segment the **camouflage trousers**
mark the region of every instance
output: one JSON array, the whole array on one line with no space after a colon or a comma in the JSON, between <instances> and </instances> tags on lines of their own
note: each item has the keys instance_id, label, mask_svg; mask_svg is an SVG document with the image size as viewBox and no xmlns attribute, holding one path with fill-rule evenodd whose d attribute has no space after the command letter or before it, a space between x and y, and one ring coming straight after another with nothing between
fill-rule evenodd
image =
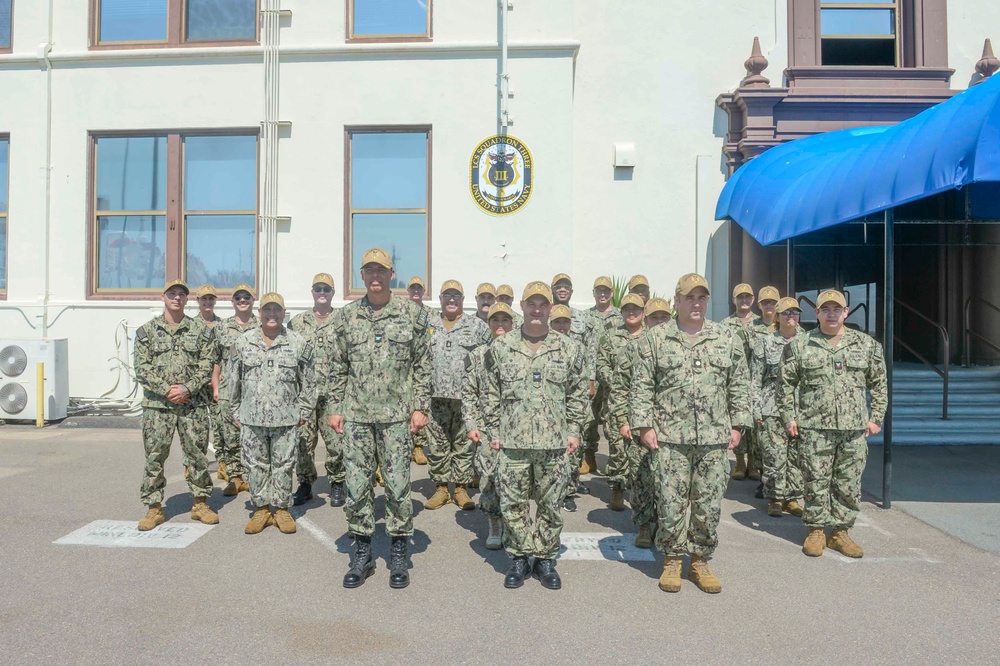
<instances>
[{"instance_id":1,"label":"camouflage trousers","mask_svg":"<svg viewBox=\"0 0 1000 666\"><path fill-rule=\"evenodd\" d=\"M207 451L209 432L209 415L206 406L186 407L181 406L170 409L155 409L147 408L143 410L142 427L145 456L144 474L140 490L141 502L147 506L163 503L165 484L164 465L167 460L175 431L179 438L185 462L188 468L187 483L191 494L197 499L211 496L213 486L208 471Z\"/></svg>"},{"instance_id":2,"label":"camouflage trousers","mask_svg":"<svg viewBox=\"0 0 1000 666\"><path fill-rule=\"evenodd\" d=\"M759 467L761 458L760 441L760 433L758 427L754 426L753 428L748 428L742 437L740 443L734 450L735 453L749 456L755 461L755 465Z\"/></svg>"},{"instance_id":3,"label":"camouflage trousers","mask_svg":"<svg viewBox=\"0 0 1000 666\"><path fill-rule=\"evenodd\" d=\"M479 510L490 516L497 517L501 516L500 502L497 487L497 475L499 456L499 452L492 449L484 439L476 448L474 462L475 469L480 478Z\"/></svg>"},{"instance_id":4,"label":"camouflage trousers","mask_svg":"<svg viewBox=\"0 0 1000 666\"><path fill-rule=\"evenodd\" d=\"M207 398L208 409L210 424L210 428L212 435L210 439L215 456L216 461L223 461L223 448L220 441L221 439L220 425L222 418L222 411L219 403L215 402L210 393Z\"/></svg>"},{"instance_id":5,"label":"camouflage trousers","mask_svg":"<svg viewBox=\"0 0 1000 666\"><path fill-rule=\"evenodd\" d=\"M635 471L628 451L632 444L618 433L608 433L609 459L605 472L608 478L609 486L613 489L626 490L630 485Z\"/></svg>"},{"instance_id":6,"label":"camouflage trousers","mask_svg":"<svg viewBox=\"0 0 1000 666\"><path fill-rule=\"evenodd\" d=\"M656 548L668 556L695 555L706 558L712 555L718 543L717 530L721 515L721 504L729 479L729 468L727 444L712 446L696 446L660 443L657 451L653 452L652 468L656 494L657 527Z\"/></svg>"},{"instance_id":7,"label":"camouflage trousers","mask_svg":"<svg viewBox=\"0 0 1000 666\"><path fill-rule=\"evenodd\" d=\"M344 468L342 436L337 434L328 424L328 418L332 413L326 396L321 395L314 410L299 429L299 435L296 466L296 474L300 483L314 483L318 475L315 463L315 452L320 434L325 444L326 452L325 469L331 483L343 483L345 477Z\"/></svg>"},{"instance_id":8,"label":"camouflage trousers","mask_svg":"<svg viewBox=\"0 0 1000 666\"><path fill-rule=\"evenodd\" d=\"M352 535L373 536L375 529L374 492L376 466L380 467L385 486L386 533L392 536L409 536L413 534L412 517L412 502L410 498L410 470L412 451L412 438L407 420L393 423L372 423L346 422L343 437L345 468L345 483L348 496L345 507L349 531Z\"/></svg>"},{"instance_id":9,"label":"camouflage trousers","mask_svg":"<svg viewBox=\"0 0 1000 666\"><path fill-rule=\"evenodd\" d=\"M763 425L759 426L758 431L761 449L763 493L764 497L771 500L782 501L802 498L803 482L798 453L799 439L788 436L779 416L765 416Z\"/></svg>"},{"instance_id":10,"label":"camouflage trousers","mask_svg":"<svg viewBox=\"0 0 1000 666\"><path fill-rule=\"evenodd\" d=\"M299 438L298 426L270 427L243 425L241 429L241 445L249 474L247 479L252 504L257 507L272 505L276 508L288 508L292 502L292 476L296 460L297 443Z\"/></svg>"},{"instance_id":11,"label":"camouflage trousers","mask_svg":"<svg viewBox=\"0 0 1000 666\"><path fill-rule=\"evenodd\" d=\"M468 439L462 414L462 401L458 399L433 398L431 404L431 413L428 426L430 447L425 451L428 461L430 479L439 484L453 482L457 484L469 484L473 478L473 465L474 449L472 441Z\"/></svg>"},{"instance_id":12,"label":"camouflage trousers","mask_svg":"<svg viewBox=\"0 0 1000 666\"><path fill-rule=\"evenodd\" d=\"M649 450L639 442L638 438L634 438L626 443L626 450L629 460L630 482L630 499L633 523L637 526L648 525L656 522L656 510L655 483L652 464L655 458Z\"/></svg>"},{"instance_id":13,"label":"camouflage trousers","mask_svg":"<svg viewBox=\"0 0 1000 666\"><path fill-rule=\"evenodd\" d=\"M868 449L864 431L816 430L800 428L800 458L804 480L805 507L803 521L810 528L830 527L848 529L853 527L860 508L861 492L861 479L867 460Z\"/></svg>"},{"instance_id":14,"label":"camouflage trousers","mask_svg":"<svg viewBox=\"0 0 1000 666\"><path fill-rule=\"evenodd\" d=\"M532 556L545 559L553 559L558 555L563 519L561 512L567 478L567 455L565 449L528 450L500 448L497 477L501 513L504 523L503 546L510 556ZM531 521L529 501L532 497L537 501L536 517Z\"/></svg>"},{"instance_id":15,"label":"camouflage trousers","mask_svg":"<svg viewBox=\"0 0 1000 666\"><path fill-rule=\"evenodd\" d=\"M603 427L606 438L611 439L609 432L609 414L607 401L608 397L608 390L595 381L595 394L590 400L590 408L585 421L580 454L584 451L597 451L600 438L598 427Z\"/></svg>"},{"instance_id":16,"label":"camouflage trousers","mask_svg":"<svg viewBox=\"0 0 1000 666\"><path fill-rule=\"evenodd\" d=\"M218 409L219 415L217 422L213 415L213 424L216 434L216 459L225 462L227 473L230 477L245 477L245 467L243 461L240 429L230 415L223 413L223 409Z\"/></svg>"}]
</instances>

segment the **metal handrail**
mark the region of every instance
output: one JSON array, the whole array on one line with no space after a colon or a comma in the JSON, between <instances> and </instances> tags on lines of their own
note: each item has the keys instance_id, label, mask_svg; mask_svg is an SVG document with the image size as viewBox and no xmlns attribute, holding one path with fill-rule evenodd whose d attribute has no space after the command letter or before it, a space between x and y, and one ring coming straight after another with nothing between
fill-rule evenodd
<instances>
[{"instance_id":1,"label":"metal handrail","mask_svg":"<svg viewBox=\"0 0 1000 666\"><path fill-rule=\"evenodd\" d=\"M937 330L942 340L944 358L943 363L943 369L939 369L935 364L918 352L893 332L893 339L931 369L943 379L942 406L942 420L948 420L949 382L950 341L947 329L942 325L928 317L908 304L894 297L894 303L904 308L929 324ZM887 359L887 362L892 363L892 359Z\"/></svg>"},{"instance_id":2,"label":"metal handrail","mask_svg":"<svg viewBox=\"0 0 1000 666\"><path fill-rule=\"evenodd\" d=\"M970 351L971 343L970 336L974 336L981 341L996 351L1000 353L1000 347L979 333L971 329L970 320L970 313L972 302L979 302L1000 314L1000 307L993 303L981 297L969 297L965 303L963 313L964 335L963 365L968 368L970 364Z\"/></svg>"}]
</instances>

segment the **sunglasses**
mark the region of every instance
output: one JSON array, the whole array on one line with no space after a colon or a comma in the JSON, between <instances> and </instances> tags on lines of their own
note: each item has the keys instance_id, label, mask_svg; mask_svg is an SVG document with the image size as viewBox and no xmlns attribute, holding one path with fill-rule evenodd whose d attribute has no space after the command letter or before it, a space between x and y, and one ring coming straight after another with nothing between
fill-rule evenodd
<instances>
[{"instance_id":1,"label":"sunglasses","mask_svg":"<svg viewBox=\"0 0 1000 666\"><path fill-rule=\"evenodd\" d=\"M313 291L317 293L328 293L332 292L332 288L325 286L321 286L323 287L313 287Z\"/></svg>"},{"instance_id":2,"label":"sunglasses","mask_svg":"<svg viewBox=\"0 0 1000 666\"><path fill-rule=\"evenodd\" d=\"M253 301L252 296L244 292L239 292L241 293L234 294L233 299L235 301Z\"/></svg>"}]
</instances>

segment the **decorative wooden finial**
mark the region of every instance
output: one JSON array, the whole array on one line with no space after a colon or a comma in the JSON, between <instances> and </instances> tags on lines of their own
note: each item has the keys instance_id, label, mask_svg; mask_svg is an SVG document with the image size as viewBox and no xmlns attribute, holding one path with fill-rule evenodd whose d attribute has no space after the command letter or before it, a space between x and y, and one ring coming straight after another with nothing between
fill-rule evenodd
<instances>
[{"instance_id":1,"label":"decorative wooden finial","mask_svg":"<svg viewBox=\"0 0 1000 666\"><path fill-rule=\"evenodd\" d=\"M762 72L768 67L768 61L762 53L760 46L759 38L755 36L753 42L752 52L749 58L744 62L747 75L742 81L740 87L745 88L762 88L769 87L769 81L766 77L762 76Z\"/></svg>"},{"instance_id":2,"label":"decorative wooden finial","mask_svg":"<svg viewBox=\"0 0 1000 666\"><path fill-rule=\"evenodd\" d=\"M988 37L985 41L982 56L975 66L975 70L985 79L993 75L1000 67L1000 60L994 54L992 48L991 41Z\"/></svg>"}]
</instances>

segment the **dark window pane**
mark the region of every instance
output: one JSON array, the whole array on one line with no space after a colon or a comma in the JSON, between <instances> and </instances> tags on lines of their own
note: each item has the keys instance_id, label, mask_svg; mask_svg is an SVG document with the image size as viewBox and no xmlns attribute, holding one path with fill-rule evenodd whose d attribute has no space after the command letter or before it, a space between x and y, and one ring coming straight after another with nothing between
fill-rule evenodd
<instances>
[{"instance_id":1,"label":"dark window pane","mask_svg":"<svg viewBox=\"0 0 1000 666\"><path fill-rule=\"evenodd\" d=\"M973 219L982 220L1000 220L1000 183L990 182L972 184L970 193L971 203L971 212Z\"/></svg>"},{"instance_id":2,"label":"dark window pane","mask_svg":"<svg viewBox=\"0 0 1000 666\"><path fill-rule=\"evenodd\" d=\"M196 285L208 283L220 289L232 288L240 283L255 284L256 256L255 252L256 230L256 215L187 215L186 220L186 279L189 284Z\"/></svg>"},{"instance_id":3,"label":"dark window pane","mask_svg":"<svg viewBox=\"0 0 1000 666\"><path fill-rule=\"evenodd\" d=\"M9 162L9 142L6 140L0 140L0 213L6 213L8 209L8 184Z\"/></svg>"},{"instance_id":4,"label":"dark window pane","mask_svg":"<svg viewBox=\"0 0 1000 666\"><path fill-rule=\"evenodd\" d=\"M824 39L821 44L822 52L822 65L857 66L896 66L896 43L894 39Z\"/></svg>"},{"instance_id":5,"label":"dark window pane","mask_svg":"<svg viewBox=\"0 0 1000 666\"><path fill-rule=\"evenodd\" d=\"M364 252L373 247L382 247L392 255L396 277L391 286L395 289L406 289L405 281L412 275L427 275L427 237L426 214L354 214L352 221L352 288L364 291L364 285L360 275L361 259Z\"/></svg>"},{"instance_id":6,"label":"dark window pane","mask_svg":"<svg viewBox=\"0 0 1000 666\"><path fill-rule=\"evenodd\" d=\"M99 42L163 41L167 40L167 0L100 0L100 17Z\"/></svg>"},{"instance_id":7,"label":"dark window pane","mask_svg":"<svg viewBox=\"0 0 1000 666\"><path fill-rule=\"evenodd\" d=\"M896 5L896 0L821 0L821 5L866 5L877 4L892 5Z\"/></svg>"},{"instance_id":8,"label":"dark window pane","mask_svg":"<svg viewBox=\"0 0 1000 666\"><path fill-rule=\"evenodd\" d=\"M11 48L12 14L12 0L0 0L0 49Z\"/></svg>"},{"instance_id":9,"label":"dark window pane","mask_svg":"<svg viewBox=\"0 0 1000 666\"><path fill-rule=\"evenodd\" d=\"M99 216L98 221L98 289L161 289L165 281L165 262L166 222L164 216Z\"/></svg>"},{"instance_id":10,"label":"dark window pane","mask_svg":"<svg viewBox=\"0 0 1000 666\"><path fill-rule=\"evenodd\" d=\"M352 33L356 36L397 35L426 35L428 31L427 21L429 0L351 0L353 4L354 23Z\"/></svg>"},{"instance_id":11,"label":"dark window pane","mask_svg":"<svg viewBox=\"0 0 1000 666\"><path fill-rule=\"evenodd\" d=\"M821 9L821 17L822 35L895 35L895 11L890 9Z\"/></svg>"},{"instance_id":12,"label":"dark window pane","mask_svg":"<svg viewBox=\"0 0 1000 666\"><path fill-rule=\"evenodd\" d=\"M256 0L187 0L186 11L186 35L188 40L231 40L256 38Z\"/></svg>"},{"instance_id":13,"label":"dark window pane","mask_svg":"<svg viewBox=\"0 0 1000 666\"><path fill-rule=\"evenodd\" d=\"M101 138L97 140L97 158L96 211L160 211L166 208L166 175L167 137L124 137L120 138Z\"/></svg>"},{"instance_id":14,"label":"dark window pane","mask_svg":"<svg viewBox=\"0 0 1000 666\"><path fill-rule=\"evenodd\" d=\"M425 208L427 199L427 134L422 133L356 133L352 135L351 162L352 208Z\"/></svg>"},{"instance_id":15,"label":"dark window pane","mask_svg":"<svg viewBox=\"0 0 1000 666\"><path fill-rule=\"evenodd\" d=\"M185 138L185 169L184 173L185 209L197 211L257 210L257 136L193 136Z\"/></svg>"}]
</instances>

